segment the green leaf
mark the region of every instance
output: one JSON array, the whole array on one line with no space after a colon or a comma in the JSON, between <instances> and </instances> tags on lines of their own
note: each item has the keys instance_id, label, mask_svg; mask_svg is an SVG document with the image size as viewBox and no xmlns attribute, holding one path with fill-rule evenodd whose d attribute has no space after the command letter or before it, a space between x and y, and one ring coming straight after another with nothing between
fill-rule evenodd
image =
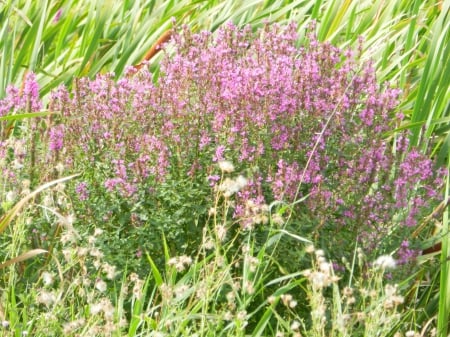
<instances>
[{"instance_id":1,"label":"green leaf","mask_svg":"<svg viewBox=\"0 0 450 337\"><path fill-rule=\"evenodd\" d=\"M40 111L42 112L21 113L23 114L8 115L0 117L0 121L12 121L25 119L30 118L47 116L55 114L58 114L55 112L45 111Z\"/></svg>"},{"instance_id":2,"label":"green leaf","mask_svg":"<svg viewBox=\"0 0 450 337\"><path fill-rule=\"evenodd\" d=\"M148 253L146 253L148 261L149 261L151 268L153 277L154 277L156 284L158 287L162 285L164 283L163 280L162 276L153 260Z\"/></svg>"}]
</instances>

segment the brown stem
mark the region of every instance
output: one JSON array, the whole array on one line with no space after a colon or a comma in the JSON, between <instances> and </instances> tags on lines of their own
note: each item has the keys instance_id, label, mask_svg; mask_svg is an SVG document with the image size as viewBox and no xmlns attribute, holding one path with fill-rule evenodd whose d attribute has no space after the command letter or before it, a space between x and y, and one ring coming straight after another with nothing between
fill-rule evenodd
<instances>
[{"instance_id":1,"label":"brown stem","mask_svg":"<svg viewBox=\"0 0 450 337\"><path fill-rule=\"evenodd\" d=\"M425 255L435 253L441 251L442 244L443 243L439 242L438 243L434 245L431 247L427 248L422 251L422 255Z\"/></svg>"},{"instance_id":2,"label":"brown stem","mask_svg":"<svg viewBox=\"0 0 450 337\"><path fill-rule=\"evenodd\" d=\"M134 66L138 71L142 66L156 55L161 49L162 45L170 40L172 36L172 29L168 29L170 30L165 31L152 46L144 56L144 57L140 63Z\"/></svg>"}]
</instances>

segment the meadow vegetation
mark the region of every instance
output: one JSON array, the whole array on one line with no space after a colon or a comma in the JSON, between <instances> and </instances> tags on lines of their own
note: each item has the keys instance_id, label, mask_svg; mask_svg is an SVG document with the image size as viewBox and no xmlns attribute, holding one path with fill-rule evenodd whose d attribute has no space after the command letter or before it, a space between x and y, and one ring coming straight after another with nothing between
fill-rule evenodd
<instances>
[{"instance_id":1,"label":"meadow vegetation","mask_svg":"<svg viewBox=\"0 0 450 337\"><path fill-rule=\"evenodd\" d=\"M397 1L390 4L340 1L250 1L246 7L222 1L176 2L57 2L1 2L0 109L0 159L1 179L0 242L1 336L370 336L447 336L449 311L447 242L449 177L448 172L449 64L435 61L449 56L449 1ZM170 28L171 38L156 57L146 61L140 69L135 68L155 41ZM422 256L423 250L441 241L440 256Z\"/></svg>"}]
</instances>

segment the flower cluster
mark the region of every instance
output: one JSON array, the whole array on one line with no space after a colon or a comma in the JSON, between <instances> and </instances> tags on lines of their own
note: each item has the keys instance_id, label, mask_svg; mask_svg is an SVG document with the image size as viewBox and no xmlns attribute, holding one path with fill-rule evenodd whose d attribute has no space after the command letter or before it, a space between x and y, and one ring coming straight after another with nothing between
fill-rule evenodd
<instances>
[{"instance_id":1,"label":"flower cluster","mask_svg":"<svg viewBox=\"0 0 450 337\"><path fill-rule=\"evenodd\" d=\"M378 248L389 250L407 246L406 237L417 221L437 201L442 176L427 157L409 146L406 134L398 134L390 139L384 137L386 132L401 122L401 114L395 115L399 90L378 84L371 62L363 64L349 50L343 51L327 43L318 43L312 27L303 46L297 47L297 28L294 23L287 26L267 25L253 34L251 27L238 28L229 23L214 34L207 32L194 34L186 27L178 27L173 35L171 46L161 64L159 78L145 69L137 72L130 68L122 79L116 81L113 74L102 74L93 79L83 78L76 81L72 93L64 86L52 93L48 110L61 112L61 116L50 121L48 130L42 138L47 137L47 154L41 158L54 160L53 167L61 162L68 171L84 172L83 181L74 188L81 203L95 194L113 195L121 200L119 206L105 206L109 213L100 214L96 221L114 217L114 208L122 217L123 209L132 209L144 199L151 205L164 205L166 196L159 194L168 181L193 184L204 194L208 187L201 188L205 177L228 197L235 196L234 217L242 219L241 226L267 223L267 206L272 200L291 202L307 196L300 213L316 234L332 244L347 245L356 241L368 251ZM40 109L35 82L31 78L26 81L23 96L10 87L8 98L0 102L1 115L16 109ZM217 162L223 173L241 172L243 179L223 180L211 174ZM154 212L147 211L139 219L150 219ZM179 209L189 202L181 197ZM390 233L395 240L383 241Z\"/></svg>"}]
</instances>

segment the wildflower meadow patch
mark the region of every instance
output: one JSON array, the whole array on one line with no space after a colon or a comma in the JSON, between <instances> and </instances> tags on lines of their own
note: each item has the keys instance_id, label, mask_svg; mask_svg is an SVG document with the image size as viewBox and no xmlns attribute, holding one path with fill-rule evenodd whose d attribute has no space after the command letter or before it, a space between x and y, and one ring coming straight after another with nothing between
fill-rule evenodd
<instances>
[{"instance_id":1,"label":"wildflower meadow patch","mask_svg":"<svg viewBox=\"0 0 450 337\"><path fill-rule=\"evenodd\" d=\"M395 285L384 285L384 279L402 276L414 268L421 238L429 234L421 229L422 221L442 200L440 191L446 172L408 142L408 132L390 132L402 124L403 114L396 112L400 90L388 83L378 83L372 63L359 61L360 50L344 50L317 40L312 25L307 32L307 43L298 46L297 25L267 24L257 31L228 24L213 34L209 32L194 33L185 26L175 27L171 42L164 45L159 75L130 67L118 81L109 73L75 80L72 90L60 85L44 104L39 98L38 87L32 72L25 78L23 90L10 87L0 105L0 116L46 110L48 115L13 123L0 121L2 188L3 213L23 196L46 181L77 173L77 178L44 191L23 217L24 239L15 245L47 249L51 257L35 261L33 281L38 284L36 312L47 311L54 330L67 335L112 333L160 330L161 336L179 336L201 331L201 336L244 335L246 329L261 337L263 331L298 336L325 336L328 330L338 336L371 329L389 332L394 326L390 318L405 302ZM87 315L62 309L76 292ZM347 303L330 322L330 302L325 296ZM357 300L352 287L339 287L340 279L351 282L354 277L361 281ZM379 315L375 319L363 305L369 302ZM113 296L117 282L122 282L120 296ZM64 279L70 279L74 285L64 289ZM69 317L66 325L58 327L57 321ZM361 254L359 269L355 267L357 253ZM36 323L30 330L45 328ZM89 314L97 318L86 324ZM171 314L169 309L175 307L180 311ZM5 247L9 238L1 239Z\"/></svg>"},{"instance_id":2,"label":"wildflower meadow patch","mask_svg":"<svg viewBox=\"0 0 450 337\"><path fill-rule=\"evenodd\" d=\"M207 218L210 187L217 188L217 177L212 169L219 161L229 160L247 181L246 186L237 192L236 204L230 215L241 227L258 230L266 225L268 212L276 212L277 207L265 207L274 203L288 205L285 215L290 229L331 246L350 247L343 255L348 257L357 245L369 251L397 253L396 257L407 263L409 258L401 247L407 245L418 220L440 201L439 189L442 179L429 158L409 146L406 132L388 136L388 131L400 125L402 116L393 114L398 101L399 90L377 82L371 63L358 62L357 51L343 50L317 41L311 28L307 45L296 46L297 28L292 24L286 27L267 26L254 34L249 26L241 30L231 24L219 30L216 37L207 32L193 34L186 28L180 28L166 48L167 55L162 62L160 75L155 82L152 74L145 70L135 73L131 68L126 76L116 82L110 74L99 75L94 79L80 79L70 94L63 86L53 93L49 106L51 111L61 111L48 130L48 155L55 166L60 162L67 172L84 172L75 189L77 196L74 201L81 214L95 214L95 219L124 237L139 232L134 243L120 249L150 250L163 232L176 252L197 246L196 239ZM304 202L289 206L303 197Z\"/></svg>"}]
</instances>

